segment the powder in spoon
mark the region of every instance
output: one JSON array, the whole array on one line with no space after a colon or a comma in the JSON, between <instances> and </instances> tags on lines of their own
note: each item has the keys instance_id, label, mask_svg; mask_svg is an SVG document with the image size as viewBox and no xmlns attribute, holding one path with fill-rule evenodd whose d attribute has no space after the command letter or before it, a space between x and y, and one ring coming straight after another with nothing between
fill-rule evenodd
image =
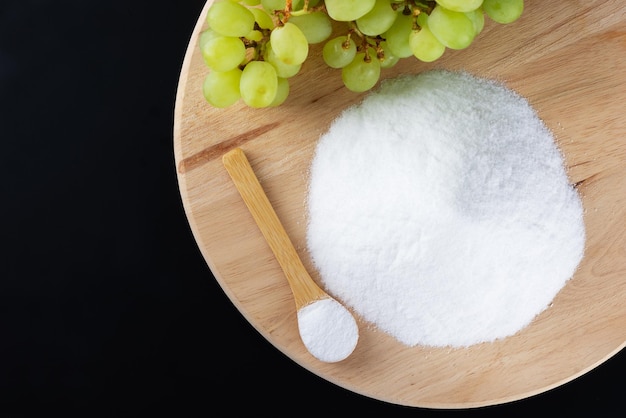
<instances>
[{"instance_id":1,"label":"powder in spoon","mask_svg":"<svg viewBox=\"0 0 626 418\"><path fill-rule=\"evenodd\" d=\"M334 299L326 298L318 300L299 309L297 314L299 331L304 344L310 353L320 360L326 362L337 362L345 359L352 353L358 341L358 327L352 314Z\"/></svg>"},{"instance_id":2,"label":"powder in spoon","mask_svg":"<svg viewBox=\"0 0 626 418\"><path fill-rule=\"evenodd\" d=\"M449 346L458 347L500 339L517 333L552 303L553 298L573 275L583 255L585 239L582 203L575 189L569 184L562 156L551 134L527 101L503 85L462 72L432 71L416 76L405 76L386 81L359 104L344 111L320 138L309 173L307 247L327 291L352 308L358 315L407 345Z\"/></svg>"}]
</instances>

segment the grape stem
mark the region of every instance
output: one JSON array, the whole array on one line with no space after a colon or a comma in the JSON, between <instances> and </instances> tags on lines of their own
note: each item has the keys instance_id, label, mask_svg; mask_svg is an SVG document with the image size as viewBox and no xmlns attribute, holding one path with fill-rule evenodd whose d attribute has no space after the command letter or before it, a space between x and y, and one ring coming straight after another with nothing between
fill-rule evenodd
<instances>
[{"instance_id":1,"label":"grape stem","mask_svg":"<svg viewBox=\"0 0 626 418\"><path fill-rule=\"evenodd\" d=\"M349 48L350 42L352 35L357 35L361 40L360 44L357 44L357 50L360 52L364 52L364 62L371 62L371 57L369 52L369 48L372 47L376 50L377 58L383 61L384 57L384 53L380 47L380 43L383 39L379 36L371 36L363 34L358 28L355 22L348 22L349 27L346 41L342 45L345 49Z\"/></svg>"},{"instance_id":2,"label":"grape stem","mask_svg":"<svg viewBox=\"0 0 626 418\"><path fill-rule=\"evenodd\" d=\"M292 11L292 0L287 0L285 1L284 16L284 22L282 23L286 23L291 15Z\"/></svg>"},{"instance_id":3,"label":"grape stem","mask_svg":"<svg viewBox=\"0 0 626 418\"><path fill-rule=\"evenodd\" d=\"M349 30L346 36L346 40L342 43L342 48L347 50L348 49L349 49L351 44L351 40L352 32L350 31Z\"/></svg>"}]
</instances>

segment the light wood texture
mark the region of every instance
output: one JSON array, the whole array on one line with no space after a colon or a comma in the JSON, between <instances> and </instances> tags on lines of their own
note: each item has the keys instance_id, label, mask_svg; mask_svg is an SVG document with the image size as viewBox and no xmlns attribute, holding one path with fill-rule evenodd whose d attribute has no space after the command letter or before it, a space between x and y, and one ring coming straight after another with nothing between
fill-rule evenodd
<instances>
[{"instance_id":1,"label":"light wood texture","mask_svg":"<svg viewBox=\"0 0 626 418\"><path fill-rule=\"evenodd\" d=\"M309 304L318 300L331 297L318 286L309 275L291 241L261 186L243 151L239 147L225 153L222 159L224 165L246 205L284 272L293 293L296 307L296 311Z\"/></svg>"},{"instance_id":2,"label":"light wood texture","mask_svg":"<svg viewBox=\"0 0 626 418\"><path fill-rule=\"evenodd\" d=\"M193 234L214 276L233 303L249 321L272 344L302 366L333 383L366 396L398 404L434 408L464 408L496 404L531 396L567 382L597 366L625 346L626 338L626 72L626 1L555 1L527 0L524 15L510 26L489 22L471 47L461 51L447 51L442 59L430 65L407 59L381 75L385 78L437 68L460 70L501 81L527 98L554 134L565 158L572 184L576 184L583 201L587 234L586 254L577 272L555 299L552 306L516 335L496 342L459 349L420 347L408 348L360 319L360 344L346 361L330 364L320 362L307 352L298 335L295 306L287 281L220 161L225 152L241 146L305 266L318 285L320 281L306 250L306 196L309 166L318 138L341 111L364 97L343 89L339 71L326 68L321 61L321 45L314 46L300 73L291 80L291 96L278 108L251 110L241 104L222 110L207 106L200 91L206 70L197 47L198 34L204 26L207 4L194 30L182 68L175 112L174 150L181 195Z\"/></svg>"}]
</instances>

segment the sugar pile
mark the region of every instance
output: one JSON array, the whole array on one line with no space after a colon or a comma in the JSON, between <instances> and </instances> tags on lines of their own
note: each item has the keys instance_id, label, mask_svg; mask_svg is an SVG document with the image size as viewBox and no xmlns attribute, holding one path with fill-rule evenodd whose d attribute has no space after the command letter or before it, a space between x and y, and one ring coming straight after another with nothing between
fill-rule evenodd
<instances>
[{"instance_id":1,"label":"sugar pile","mask_svg":"<svg viewBox=\"0 0 626 418\"><path fill-rule=\"evenodd\" d=\"M526 100L502 85L461 72L432 71L416 76L405 76L385 82L359 104L344 111L319 140L310 170L307 237L308 249L326 290L372 324L407 345L466 346L514 335L547 308L557 293L573 275L584 254L585 238L582 203L575 189L569 184L562 157L551 134Z\"/></svg>"}]
</instances>

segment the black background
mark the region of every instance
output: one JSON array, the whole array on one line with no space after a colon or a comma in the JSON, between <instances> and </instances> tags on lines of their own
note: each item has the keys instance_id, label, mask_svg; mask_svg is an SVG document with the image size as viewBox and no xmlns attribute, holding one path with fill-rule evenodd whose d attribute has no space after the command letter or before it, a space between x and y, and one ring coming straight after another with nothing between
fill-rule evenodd
<instances>
[{"instance_id":1,"label":"black background","mask_svg":"<svg viewBox=\"0 0 626 418\"><path fill-rule=\"evenodd\" d=\"M0 257L0 416L15 417L60 413L66 416L208 416L220 410L219 416L289 416L300 413L370 413L388 416L527 416L547 410L558 410L557 417L578 413L599 416L623 416L624 410L626 355L623 351L592 371L563 386L531 398L499 406L460 411L431 410L392 405L349 392L307 372L273 347L243 319L213 278L196 245L186 219L178 190L173 153L173 109L181 64L193 27L204 4L203 0L159 2L140 0L0 0L0 79L1 233L3 248Z\"/></svg>"}]
</instances>

